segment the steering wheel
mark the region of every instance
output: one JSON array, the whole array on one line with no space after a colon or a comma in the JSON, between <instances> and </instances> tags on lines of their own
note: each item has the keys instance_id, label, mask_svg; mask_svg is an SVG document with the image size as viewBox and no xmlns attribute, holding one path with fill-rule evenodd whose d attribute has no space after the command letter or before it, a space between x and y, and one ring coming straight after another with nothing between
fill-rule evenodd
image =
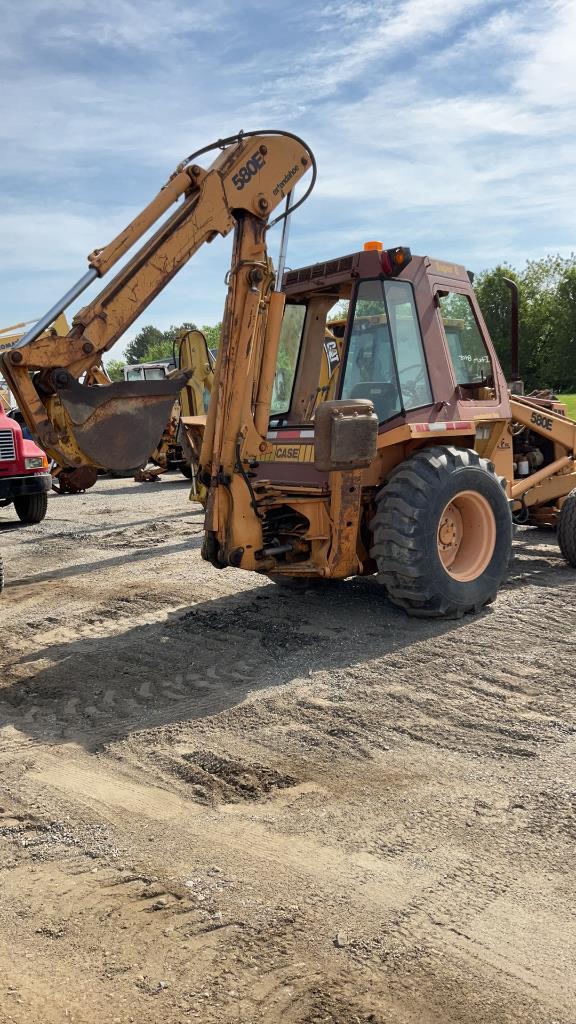
<instances>
[{"instance_id":1,"label":"steering wheel","mask_svg":"<svg viewBox=\"0 0 576 1024\"><path fill-rule=\"evenodd\" d=\"M401 390L407 392L410 400L417 400L416 388L419 383L425 378L426 370L422 363L417 363L401 369L398 374ZM405 382L402 379L404 374L409 373L415 370L417 371L416 375L413 380Z\"/></svg>"},{"instance_id":2,"label":"steering wheel","mask_svg":"<svg viewBox=\"0 0 576 1024\"><path fill-rule=\"evenodd\" d=\"M411 383L414 384L418 383L424 375L425 371L425 367L420 363L402 368L399 372L399 377L401 378L403 374L408 373L413 370L417 370L419 371L414 379Z\"/></svg>"}]
</instances>

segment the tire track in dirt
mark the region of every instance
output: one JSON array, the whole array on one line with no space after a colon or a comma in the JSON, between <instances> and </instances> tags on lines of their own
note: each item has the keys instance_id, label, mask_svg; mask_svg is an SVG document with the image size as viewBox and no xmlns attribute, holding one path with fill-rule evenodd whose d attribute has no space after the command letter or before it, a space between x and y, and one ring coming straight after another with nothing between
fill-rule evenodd
<instances>
[{"instance_id":1,"label":"tire track in dirt","mask_svg":"<svg viewBox=\"0 0 576 1024\"><path fill-rule=\"evenodd\" d=\"M352 581L295 598L245 573L217 573L200 562L193 540L198 520L173 517L181 493L112 486L101 499L96 492L74 523L10 535L11 549L23 551L22 576L54 576L10 590L4 608L11 649L3 650L1 761L6 815L0 818L0 874L7 896L1 911L0 969L18 972L7 1006L17 1022L61 1022L65 1008L86 1024L115 1019L171 1024L194 1018L217 1024L235 1021L427 1024L567 1024L571 1022L574 876L574 790L569 768L575 745L570 637L576 624L575 579L550 544L522 530L510 582L494 606L479 618L455 623L415 623L390 606L370 580ZM157 507L160 529L141 521ZM93 532L98 507L107 529ZM69 575L56 580L59 558ZM47 565L33 565L46 549Z\"/></svg>"}]
</instances>

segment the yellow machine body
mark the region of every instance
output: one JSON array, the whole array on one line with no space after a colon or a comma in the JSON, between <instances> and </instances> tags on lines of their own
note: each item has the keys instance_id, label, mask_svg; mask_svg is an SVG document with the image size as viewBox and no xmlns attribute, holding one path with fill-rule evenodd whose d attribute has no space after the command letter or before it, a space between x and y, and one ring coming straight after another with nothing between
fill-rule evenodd
<instances>
[{"instance_id":1,"label":"yellow machine body","mask_svg":"<svg viewBox=\"0 0 576 1024\"><path fill-rule=\"evenodd\" d=\"M108 271L174 203L177 207L91 303L77 313L66 336L42 334L52 312L1 358L5 375L32 432L54 458L69 466L123 468L147 460L180 394L181 422L194 453L194 476L205 496L204 558L219 568L234 566L276 578L340 578L377 572L392 599L413 614L460 615L492 600L505 573L512 537L512 516L556 515L574 483L576 428L550 400L511 396L465 267L371 242L363 250L277 275L266 247L271 213L315 163L309 148L296 137L281 132L245 134L221 143L221 152L206 171L190 160L180 165L152 202L111 244L89 256L90 270L65 299ZM162 380L114 384L82 379L204 242L234 232L221 339L215 366L198 354L199 337L183 338L182 367ZM203 404L207 390L211 393L207 415Z\"/></svg>"}]
</instances>

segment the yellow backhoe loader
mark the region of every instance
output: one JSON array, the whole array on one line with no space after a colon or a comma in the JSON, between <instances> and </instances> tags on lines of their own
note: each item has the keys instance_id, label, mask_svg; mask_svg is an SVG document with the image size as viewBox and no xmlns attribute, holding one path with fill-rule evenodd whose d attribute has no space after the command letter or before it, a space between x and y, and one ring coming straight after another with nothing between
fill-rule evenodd
<instances>
[{"instance_id":1,"label":"yellow backhoe loader","mask_svg":"<svg viewBox=\"0 0 576 1024\"><path fill-rule=\"evenodd\" d=\"M232 566L264 574L277 581L342 578L376 573L391 599L414 615L454 617L479 609L494 598L506 572L512 544L512 516L545 507L559 520L560 544L567 559L576 566L576 424L534 399L510 394L481 314L469 276L463 266L371 242L358 251L284 273L288 217L312 190L316 171L313 154L301 140L286 132L243 133L198 151L180 165L150 205L109 245L90 254L88 272L3 358L4 372L32 431L52 457L70 466L133 466L147 458L188 375L177 371L163 381L86 385L79 381L204 242L235 232L222 334L199 461L199 478L207 490L203 557L218 568ZM175 209L95 299L75 316L68 336L48 338L41 333L89 284L106 273L175 202ZM328 320L344 301L350 304L333 379L320 383ZM284 223L279 265L275 274L267 250L267 230L281 219ZM529 431L528 443L541 454L524 460L525 436L518 451L514 422ZM290 198L295 185L311 170L311 182L298 203ZM221 151L206 171L195 161L212 148ZM269 220L285 196L285 212Z\"/></svg>"},{"instance_id":2,"label":"yellow backhoe loader","mask_svg":"<svg viewBox=\"0 0 576 1024\"><path fill-rule=\"evenodd\" d=\"M135 364L124 367L124 379L128 381L163 380L175 369L186 372L187 380L175 401L168 422L156 447L149 458L154 468L144 467L136 472L135 479L139 481L152 481L169 469L179 469L186 478L193 480L193 495L198 498L201 492L197 479L198 462L214 376L214 358L208 346L206 338L202 331L193 328L188 330L183 330L174 346L174 356L172 360Z\"/></svg>"}]
</instances>

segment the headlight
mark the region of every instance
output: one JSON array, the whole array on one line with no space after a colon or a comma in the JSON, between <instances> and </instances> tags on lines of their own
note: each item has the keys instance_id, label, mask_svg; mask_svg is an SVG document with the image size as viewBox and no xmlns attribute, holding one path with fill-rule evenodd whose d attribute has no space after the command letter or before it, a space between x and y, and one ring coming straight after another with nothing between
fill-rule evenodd
<instances>
[{"instance_id":1,"label":"headlight","mask_svg":"<svg viewBox=\"0 0 576 1024\"><path fill-rule=\"evenodd\" d=\"M33 457L25 458L25 468L28 470L41 469L45 467L46 463L45 457L39 456Z\"/></svg>"}]
</instances>

